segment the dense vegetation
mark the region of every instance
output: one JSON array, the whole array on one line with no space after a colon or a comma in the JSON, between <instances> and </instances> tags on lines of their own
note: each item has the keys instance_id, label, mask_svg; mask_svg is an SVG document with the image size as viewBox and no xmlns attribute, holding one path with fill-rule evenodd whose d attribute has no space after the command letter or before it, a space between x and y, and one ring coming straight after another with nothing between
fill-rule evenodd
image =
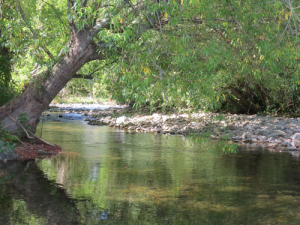
<instances>
[{"instance_id":1,"label":"dense vegetation","mask_svg":"<svg viewBox=\"0 0 300 225\"><path fill-rule=\"evenodd\" d=\"M12 61L12 51L6 46L6 42L5 37L3 39L2 34L2 32L5 28L4 23L0 23L0 37L2 37L0 40L0 107L8 101L12 99L13 93L12 88L13 90L12 83L12 78L11 74L12 66L11 59ZM0 21L3 21L1 10L0 11Z\"/></svg>"},{"instance_id":2,"label":"dense vegetation","mask_svg":"<svg viewBox=\"0 0 300 225\"><path fill-rule=\"evenodd\" d=\"M241 1L237 0L218 1L212 0L128 1L117 0L113 1L53 0L1 0L2 13L1 17L0 88L6 90L0 92L0 105L6 100L10 100L11 80L10 74L11 70L20 93L31 80L50 69L69 52L70 31L68 21L72 20L80 31L103 23L106 15L110 15L109 19L93 38L95 42L107 45L106 51L99 51L103 56L102 60L85 63L78 72L79 77L92 76L94 80L94 93L96 97L108 97L124 103L133 103L137 106L149 105L153 107L169 106L211 110L221 109L232 112L247 113L269 112L274 113L298 113L300 108L299 77L300 56L299 49L299 1L295 0L256 1L252 0ZM90 83L84 79L73 79L61 93L59 97L74 95L89 95ZM67 3L72 4L71 8L67 8ZM150 23L150 29L145 27Z\"/></svg>"}]
</instances>

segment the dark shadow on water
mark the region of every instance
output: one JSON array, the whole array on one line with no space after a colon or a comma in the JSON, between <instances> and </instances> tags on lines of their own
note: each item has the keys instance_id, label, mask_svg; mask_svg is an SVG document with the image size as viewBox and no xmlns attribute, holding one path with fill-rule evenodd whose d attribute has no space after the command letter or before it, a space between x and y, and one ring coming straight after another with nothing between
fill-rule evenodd
<instances>
[{"instance_id":1,"label":"dark shadow on water","mask_svg":"<svg viewBox=\"0 0 300 225\"><path fill-rule=\"evenodd\" d=\"M30 224L30 221L42 221L47 224L78 224L79 214L74 201L66 194L65 190L59 187L54 183L45 178L43 173L36 165L34 161L24 161L22 162L18 162L0 163L0 224Z\"/></svg>"}]
</instances>

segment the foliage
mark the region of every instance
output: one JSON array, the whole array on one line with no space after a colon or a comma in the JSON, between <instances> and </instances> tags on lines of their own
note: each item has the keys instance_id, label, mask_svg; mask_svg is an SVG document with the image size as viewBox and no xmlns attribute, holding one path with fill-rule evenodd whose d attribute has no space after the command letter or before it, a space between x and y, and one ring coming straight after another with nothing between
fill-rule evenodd
<instances>
[{"instance_id":1,"label":"foliage","mask_svg":"<svg viewBox=\"0 0 300 225\"><path fill-rule=\"evenodd\" d=\"M17 144L18 139L14 135L10 134L11 133L0 128L0 153L5 153L11 151L13 151L15 147Z\"/></svg>"},{"instance_id":2,"label":"foliage","mask_svg":"<svg viewBox=\"0 0 300 225\"><path fill-rule=\"evenodd\" d=\"M16 135L13 135L10 131L4 130L0 125L0 152L4 153L6 152L13 151L20 140ZM28 116L26 113L22 113L18 118L18 121L25 129L30 131L30 127L28 124ZM26 135L23 129L19 128L18 133L19 133L18 135L19 137L23 137Z\"/></svg>"},{"instance_id":3,"label":"foliage","mask_svg":"<svg viewBox=\"0 0 300 225\"><path fill-rule=\"evenodd\" d=\"M29 124L29 122L28 115L25 113L21 113L23 114L20 114L18 118L18 122L23 126L23 128L19 128L18 131L18 136L21 137L25 137L26 135L25 131L23 130L26 129L27 131L31 131L32 132L31 128Z\"/></svg>"},{"instance_id":4,"label":"foliage","mask_svg":"<svg viewBox=\"0 0 300 225\"><path fill-rule=\"evenodd\" d=\"M179 106L190 106L196 108L208 109L219 108L228 105L227 110L248 113L255 113L259 111L269 110L296 112L300 106L298 102L299 56L299 43L297 34L298 24L291 24L290 20L298 16L292 12L299 2L294 1L294 8L289 8L284 2L278 1L269 2L265 1L225 1L221 3L217 1L192 1L187 4L169 6L165 9L171 21L158 32L153 31L144 35L140 43L125 44L123 60L114 66L114 73L107 79L114 97L121 101L134 101L137 106L147 103L153 106L157 104L165 104Z\"/></svg>"},{"instance_id":5,"label":"foliage","mask_svg":"<svg viewBox=\"0 0 300 225\"><path fill-rule=\"evenodd\" d=\"M4 104L12 99L14 93L13 90L12 79L11 74L12 66L11 64L12 54L9 50L9 49L2 45L5 43L0 39L0 106L4 105ZM1 38L1 31L3 28L0 23L0 36Z\"/></svg>"},{"instance_id":6,"label":"foliage","mask_svg":"<svg viewBox=\"0 0 300 225\"><path fill-rule=\"evenodd\" d=\"M163 106L200 108L206 110L222 109L229 112L254 113L261 111L277 113L296 113L300 110L299 91L299 51L298 22L299 0L288 2L283 0L263 1L248 0L244 1L235 0L227 1L208 0L200 1L195 0L161 1L85 1L75 0L69 14L66 5L66 1L21 0L17 1L4 2L5 11L3 11L2 32L1 36L6 40L4 45L13 55L14 69L13 74L21 89L29 80L50 68L67 53L70 34L68 19L77 25L78 30L95 27L107 19L107 25L103 26L93 38L95 42L109 47L104 49L99 47L99 53L104 59L83 65L79 73L93 76L96 83L94 92L103 97L111 97L122 103L134 103L136 107L147 105L152 107ZM69 84L65 95L79 94L82 86L88 87L81 78ZM19 3L26 17L25 21L19 9ZM53 59L46 52L45 47L52 53Z\"/></svg>"}]
</instances>

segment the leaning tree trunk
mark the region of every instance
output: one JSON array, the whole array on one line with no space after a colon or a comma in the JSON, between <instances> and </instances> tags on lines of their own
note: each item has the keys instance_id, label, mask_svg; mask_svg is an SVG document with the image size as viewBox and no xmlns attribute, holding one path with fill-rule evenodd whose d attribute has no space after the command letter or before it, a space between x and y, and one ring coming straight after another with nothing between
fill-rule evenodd
<instances>
[{"instance_id":1,"label":"leaning tree trunk","mask_svg":"<svg viewBox=\"0 0 300 225\"><path fill-rule=\"evenodd\" d=\"M21 114L25 113L29 121L28 123L32 130L35 131L39 121L40 116L59 92L72 78L79 69L86 63L92 60L101 59L99 54L96 51L97 47L87 30L78 31L77 29L71 29L71 35L69 51L67 55L62 59L50 70L36 78L33 82L31 82L23 93L19 97L0 108L0 120L2 129L8 130L17 135L18 126L13 119L17 119Z\"/></svg>"}]
</instances>

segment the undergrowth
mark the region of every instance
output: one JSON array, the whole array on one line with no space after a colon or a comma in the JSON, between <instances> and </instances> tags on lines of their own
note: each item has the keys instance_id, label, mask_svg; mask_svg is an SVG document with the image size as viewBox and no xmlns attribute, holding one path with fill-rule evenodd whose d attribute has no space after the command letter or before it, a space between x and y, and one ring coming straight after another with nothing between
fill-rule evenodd
<instances>
[{"instance_id":1,"label":"undergrowth","mask_svg":"<svg viewBox=\"0 0 300 225\"><path fill-rule=\"evenodd\" d=\"M15 135L13 135L8 131L3 130L0 126L0 153L6 153L10 151L13 151L18 143L19 140L18 139Z\"/></svg>"}]
</instances>

